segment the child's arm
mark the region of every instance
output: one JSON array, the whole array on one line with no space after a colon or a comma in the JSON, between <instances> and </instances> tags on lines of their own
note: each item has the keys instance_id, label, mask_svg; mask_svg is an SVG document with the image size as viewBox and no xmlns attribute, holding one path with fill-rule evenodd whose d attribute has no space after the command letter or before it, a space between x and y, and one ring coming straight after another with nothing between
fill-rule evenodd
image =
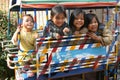
<instances>
[{"instance_id":1,"label":"child's arm","mask_svg":"<svg viewBox=\"0 0 120 80\"><path fill-rule=\"evenodd\" d=\"M64 35L67 36L71 35L72 33L72 32L69 27L65 27L63 30Z\"/></svg>"},{"instance_id":2,"label":"child's arm","mask_svg":"<svg viewBox=\"0 0 120 80\"><path fill-rule=\"evenodd\" d=\"M21 30L19 26L13 35L12 39L11 40L14 45L17 45L18 38L18 34L20 31Z\"/></svg>"},{"instance_id":3,"label":"child's arm","mask_svg":"<svg viewBox=\"0 0 120 80\"><path fill-rule=\"evenodd\" d=\"M63 31L64 35L68 35L68 34L70 31L70 29L66 27L63 29Z\"/></svg>"},{"instance_id":4,"label":"child's arm","mask_svg":"<svg viewBox=\"0 0 120 80\"><path fill-rule=\"evenodd\" d=\"M102 43L103 46L104 44L104 43L101 36L99 36L92 32L88 32L87 35L92 38L92 39Z\"/></svg>"},{"instance_id":5,"label":"child's arm","mask_svg":"<svg viewBox=\"0 0 120 80\"><path fill-rule=\"evenodd\" d=\"M102 45L106 46L110 44L111 44L113 38L112 34L113 33L109 31L111 30L105 29L104 28L102 35L101 36L97 36L95 33L89 32L88 35L89 36L93 39L97 41L102 43Z\"/></svg>"},{"instance_id":6,"label":"child's arm","mask_svg":"<svg viewBox=\"0 0 120 80\"><path fill-rule=\"evenodd\" d=\"M44 37L48 37L49 33L49 27L45 26L44 30L43 31L43 35Z\"/></svg>"},{"instance_id":7,"label":"child's arm","mask_svg":"<svg viewBox=\"0 0 120 80\"><path fill-rule=\"evenodd\" d=\"M56 32L59 32L53 27L54 28L50 27L52 28L45 26L44 30L43 31L43 36L46 37L50 37L58 39L60 36L60 34Z\"/></svg>"},{"instance_id":8,"label":"child's arm","mask_svg":"<svg viewBox=\"0 0 120 80\"><path fill-rule=\"evenodd\" d=\"M113 38L112 31L111 31L108 29L104 29L103 32L103 37L102 38L105 45L108 45L112 43Z\"/></svg>"}]
</instances>

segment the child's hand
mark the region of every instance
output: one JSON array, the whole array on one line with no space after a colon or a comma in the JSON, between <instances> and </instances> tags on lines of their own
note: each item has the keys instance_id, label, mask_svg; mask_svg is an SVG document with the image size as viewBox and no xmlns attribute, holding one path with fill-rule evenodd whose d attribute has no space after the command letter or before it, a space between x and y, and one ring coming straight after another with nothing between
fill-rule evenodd
<instances>
[{"instance_id":1,"label":"child's hand","mask_svg":"<svg viewBox=\"0 0 120 80\"><path fill-rule=\"evenodd\" d=\"M60 39L60 34L56 33L56 39Z\"/></svg>"},{"instance_id":2,"label":"child's hand","mask_svg":"<svg viewBox=\"0 0 120 80\"><path fill-rule=\"evenodd\" d=\"M69 28L65 27L63 30L64 33L66 33L70 31Z\"/></svg>"},{"instance_id":3,"label":"child's hand","mask_svg":"<svg viewBox=\"0 0 120 80\"><path fill-rule=\"evenodd\" d=\"M66 34L71 31L70 30L70 29L66 27L66 28L63 29L63 33Z\"/></svg>"},{"instance_id":4,"label":"child's hand","mask_svg":"<svg viewBox=\"0 0 120 80\"><path fill-rule=\"evenodd\" d=\"M21 26L18 26L16 30L17 33L21 31Z\"/></svg>"},{"instance_id":5,"label":"child's hand","mask_svg":"<svg viewBox=\"0 0 120 80\"><path fill-rule=\"evenodd\" d=\"M79 31L75 31L74 34L74 35L78 35L79 33Z\"/></svg>"},{"instance_id":6,"label":"child's hand","mask_svg":"<svg viewBox=\"0 0 120 80\"><path fill-rule=\"evenodd\" d=\"M97 36L96 34L92 32L88 32L88 36L95 40L100 41L102 40L101 36Z\"/></svg>"},{"instance_id":7,"label":"child's hand","mask_svg":"<svg viewBox=\"0 0 120 80\"><path fill-rule=\"evenodd\" d=\"M38 37L39 39L39 34L37 33L36 32L34 36L36 40Z\"/></svg>"}]
</instances>

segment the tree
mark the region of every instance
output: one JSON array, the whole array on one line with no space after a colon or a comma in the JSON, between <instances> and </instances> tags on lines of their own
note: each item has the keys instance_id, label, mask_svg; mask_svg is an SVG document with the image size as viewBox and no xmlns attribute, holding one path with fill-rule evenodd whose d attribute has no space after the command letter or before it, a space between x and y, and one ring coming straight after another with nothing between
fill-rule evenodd
<instances>
[{"instance_id":1,"label":"tree","mask_svg":"<svg viewBox=\"0 0 120 80\"><path fill-rule=\"evenodd\" d=\"M4 51L4 50L1 46L0 44L0 80L5 80L7 77L7 80L11 80L9 79L14 76L14 70L9 69L7 66L6 58L8 57L6 57L8 52ZM0 42L1 42L8 39L7 36L7 27L8 25L7 14L0 10ZM13 31L11 31L11 35L10 35L11 37L15 29L15 25L11 24L9 24L13 27L9 28Z\"/></svg>"}]
</instances>

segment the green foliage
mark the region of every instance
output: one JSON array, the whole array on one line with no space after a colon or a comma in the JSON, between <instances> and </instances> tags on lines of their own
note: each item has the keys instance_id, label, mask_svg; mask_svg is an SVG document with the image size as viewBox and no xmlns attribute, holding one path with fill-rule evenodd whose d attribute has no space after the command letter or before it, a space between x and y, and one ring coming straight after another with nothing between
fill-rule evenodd
<instances>
[{"instance_id":1,"label":"green foliage","mask_svg":"<svg viewBox=\"0 0 120 80\"><path fill-rule=\"evenodd\" d=\"M8 34L7 36L8 28L8 23L7 14L4 12L0 10L0 40L4 40L7 39L7 38ZM11 20L9 21L11 21L10 26L10 32L9 37L11 37L15 30L15 25L16 27L15 21Z\"/></svg>"},{"instance_id":2,"label":"green foliage","mask_svg":"<svg viewBox=\"0 0 120 80\"><path fill-rule=\"evenodd\" d=\"M0 12L0 40L6 37L7 24L8 21L7 20L6 14L5 16L4 14L1 10Z\"/></svg>"},{"instance_id":3,"label":"green foliage","mask_svg":"<svg viewBox=\"0 0 120 80\"><path fill-rule=\"evenodd\" d=\"M7 65L6 58L7 54L4 50L3 52L1 45L0 48L0 80L5 80L7 77L8 79L6 80L11 80L9 79L14 76L14 70L9 69Z\"/></svg>"},{"instance_id":4,"label":"green foliage","mask_svg":"<svg viewBox=\"0 0 120 80\"><path fill-rule=\"evenodd\" d=\"M0 80L6 80L4 79L10 80L11 80L11 79L14 75L14 70L9 69L7 65L6 59L7 55L8 52L4 51L4 50L1 46L0 44ZM8 24L7 14L0 10L0 42L1 42L8 39L7 37L7 33L8 27L7 28ZM10 36L12 36L12 35L15 30L15 25L11 24L9 25L13 27L10 28L11 32ZM12 24L12 21L11 22Z\"/></svg>"}]
</instances>

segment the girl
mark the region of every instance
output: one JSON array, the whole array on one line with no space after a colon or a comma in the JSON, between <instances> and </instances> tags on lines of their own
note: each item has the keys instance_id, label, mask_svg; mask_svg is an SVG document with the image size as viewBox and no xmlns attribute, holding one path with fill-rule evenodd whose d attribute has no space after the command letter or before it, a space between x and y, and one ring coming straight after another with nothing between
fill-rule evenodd
<instances>
[{"instance_id":1,"label":"girl","mask_svg":"<svg viewBox=\"0 0 120 80\"><path fill-rule=\"evenodd\" d=\"M35 48L35 42L36 38L38 38L39 37L37 32L32 30L34 25L34 21L33 17L29 14L27 14L23 16L23 19L21 27L18 27L13 36L12 39L13 44L15 44L19 45L20 48L18 53L19 55L23 55L28 54L27 52L23 52L21 51L26 51L33 50L34 52ZM28 60L29 61L30 58L31 60L34 56L33 54L32 56L32 51L29 55L23 56L18 56L18 59L21 60ZM34 63L31 61L31 63L29 62L19 62L20 65L24 65ZM30 77L34 76L34 73L30 73L29 75L28 73L28 77ZM20 36L20 42L21 43L17 44L18 40L18 36Z\"/></svg>"},{"instance_id":2,"label":"girl","mask_svg":"<svg viewBox=\"0 0 120 80\"><path fill-rule=\"evenodd\" d=\"M88 30L87 29L85 26L85 13L86 12L82 11L82 9L75 9L71 14L70 18L69 25L72 31L72 33L73 35L86 34ZM72 45L79 45L84 42L80 40L76 40L72 42L69 43ZM78 37L79 37L79 36L78 35Z\"/></svg>"},{"instance_id":3,"label":"girl","mask_svg":"<svg viewBox=\"0 0 120 80\"><path fill-rule=\"evenodd\" d=\"M43 36L47 37L50 36L53 38L58 39L61 37L59 36L69 35L70 34L70 30L67 23L65 22L66 16L65 8L61 5L57 5L53 7L51 11L51 18L48 22L47 26L45 26L45 28L43 32Z\"/></svg>"},{"instance_id":4,"label":"girl","mask_svg":"<svg viewBox=\"0 0 120 80\"><path fill-rule=\"evenodd\" d=\"M112 33L110 32L111 31L103 27L105 26L102 24L101 25L96 15L91 13L88 13L86 16L86 25L88 29L88 36L92 38L93 40L90 41L93 42L97 42L95 41L99 42L104 46L111 44L112 40ZM97 80L97 72L89 72L91 73L86 73L85 76L85 80Z\"/></svg>"},{"instance_id":5,"label":"girl","mask_svg":"<svg viewBox=\"0 0 120 80\"><path fill-rule=\"evenodd\" d=\"M70 18L69 25L72 31L72 32L74 35L83 34L87 33L87 29L84 25L85 21L85 12L80 9L75 9L71 14Z\"/></svg>"},{"instance_id":6,"label":"girl","mask_svg":"<svg viewBox=\"0 0 120 80\"><path fill-rule=\"evenodd\" d=\"M80 9L75 9L71 14L70 18L69 25L72 31L72 33L73 35L86 34L88 30L87 29L84 25L85 23L85 12ZM66 80L82 80L82 75L80 74L78 75L70 76L65 79ZM81 41L80 40L76 40L72 42L71 41L71 45L80 45L81 43ZM82 41L82 43L83 43L83 42Z\"/></svg>"},{"instance_id":7,"label":"girl","mask_svg":"<svg viewBox=\"0 0 120 80\"><path fill-rule=\"evenodd\" d=\"M105 26L102 24L101 25L96 15L94 14L89 13L89 14L86 15L87 19L86 17L86 25L88 29L88 36L89 36L95 41L103 43L101 44L105 46L111 44L112 40L112 35L111 31L103 27Z\"/></svg>"}]
</instances>

